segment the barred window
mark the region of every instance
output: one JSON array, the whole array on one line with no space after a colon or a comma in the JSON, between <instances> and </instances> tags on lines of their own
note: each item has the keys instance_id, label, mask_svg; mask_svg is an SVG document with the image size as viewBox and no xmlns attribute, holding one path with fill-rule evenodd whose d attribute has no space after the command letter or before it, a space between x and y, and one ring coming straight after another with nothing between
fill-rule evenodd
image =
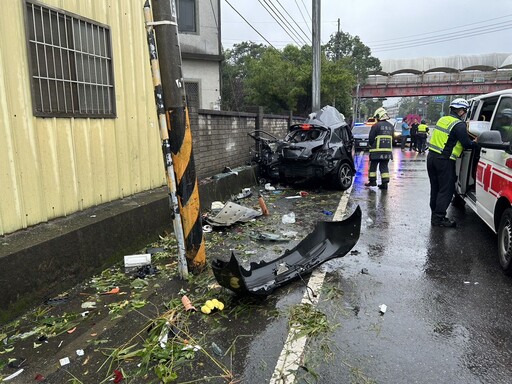
<instances>
[{"instance_id":1,"label":"barred window","mask_svg":"<svg viewBox=\"0 0 512 384\"><path fill-rule=\"evenodd\" d=\"M114 81L113 76L111 38L109 27L67 12L53 9L33 1L26 0L26 25L32 89L33 115L45 117L92 117L100 118L116 116Z\"/></svg>"},{"instance_id":2,"label":"barred window","mask_svg":"<svg viewBox=\"0 0 512 384\"><path fill-rule=\"evenodd\" d=\"M178 20L178 26L179 32L197 32L196 23L196 0L177 0Z\"/></svg>"},{"instance_id":3,"label":"barred window","mask_svg":"<svg viewBox=\"0 0 512 384\"><path fill-rule=\"evenodd\" d=\"M187 98L187 103L189 107L195 108L199 109L200 105L199 98L199 83L197 82L185 82L185 90Z\"/></svg>"}]
</instances>

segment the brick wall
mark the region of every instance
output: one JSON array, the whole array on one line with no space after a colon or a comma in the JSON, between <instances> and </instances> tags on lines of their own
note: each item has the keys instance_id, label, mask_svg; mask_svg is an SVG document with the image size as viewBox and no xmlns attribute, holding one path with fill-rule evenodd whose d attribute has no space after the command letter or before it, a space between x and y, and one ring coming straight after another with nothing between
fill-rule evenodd
<instances>
[{"instance_id":1,"label":"brick wall","mask_svg":"<svg viewBox=\"0 0 512 384\"><path fill-rule=\"evenodd\" d=\"M191 127L193 138L193 147L197 178L199 179L211 176L222 172L225 167L235 168L249 163L253 155L251 150L256 142L248 136L248 132L254 131L258 124L258 120L262 122L262 129L280 138L285 138L291 116L263 115L264 114L205 110L197 110L191 109L190 114ZM293 118L293 122L301 121L301 118Z\"/></svg>"}]
</instances>

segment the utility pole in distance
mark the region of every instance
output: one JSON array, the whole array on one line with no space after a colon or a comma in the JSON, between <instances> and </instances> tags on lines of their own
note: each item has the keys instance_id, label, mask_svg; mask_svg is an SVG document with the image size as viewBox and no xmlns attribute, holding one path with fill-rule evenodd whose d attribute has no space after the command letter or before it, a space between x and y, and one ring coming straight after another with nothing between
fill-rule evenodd
<instances>
[{"instance_id":1,"label":"utility pole in distance","mask_svg":"<svg viewBox=\"0 0 512 384\"><path fill-rule=\"evenodd\" d=\"M192 270L199 271L206 266L205 248L200 213L200 205L194 158L192 150L192 138L182 70L181 53L179 44L177 11L175 0L152 0L153 15L161 74L161 81L164 99L164 106L169 136L168 145L171 153L176 179L179 210L181 215L185 241L185 250L188 267Z\"/></svg>"},{"instance_id":2,"label":"utility pole in distance","mask_svg":"<svg viewBox=\"0 0 512 384\"><path fill-rule=\"evenodd\" d=\"M320 0L312 0L312 43L313 47L312 74L312 112L320 109L320 89L321 67L321 62L320 58L321 52L321 9Z\"/></svg>"}]
</instances>

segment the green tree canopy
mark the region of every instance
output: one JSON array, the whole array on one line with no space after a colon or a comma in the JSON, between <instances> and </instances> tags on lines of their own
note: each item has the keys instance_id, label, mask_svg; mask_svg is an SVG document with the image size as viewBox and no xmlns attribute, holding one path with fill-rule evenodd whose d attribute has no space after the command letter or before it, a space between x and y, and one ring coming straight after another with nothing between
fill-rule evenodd
<instances>
[{"instance_id":1,"label":"green tree canopy","mask_svg":"<svg viewBox=\"0 0 512 384\"><path fill-rule=\"evenodd\" d=\"M312 46L298 47L290 44L281 50L250 42L243 42L224 52L225 59L222 66L222 109L245 110L250 106L263 106L266 112L279 113L290 110L304 116L311 112L312 96ZM380 69L380 60L371 56L371 50L361 42L359 37L339 32L332 36L328 44L324 46L321 58L321 105L331 105L347 116L351 116L352 92L359 80L359 84L367 77L369 72Z\"/></svg>"},{"instance_id":2,"label":"green tree canopy","mask_svg":"<svg viewBox=\"0 0 512 384\"><path fill-rule=\"evenodd\" d=\"M340 61L355 75L357 80L362 84L368 77L369 73L381 70L380 60L377 58L372 56L370 48L363 43L358 36L353 36L342 31L340 31L331 35L329 42L325 45L325 52L328 59L336 62Z\"/></svg>"},{"instance_id":3,"label":"green tree canopy","mask_svg":"<svg viewBox=\"0 0 512 384\"><path fill-rule=\"evenodd\" d=\"M222 85L221 96L222 108L225 110L244 110L246 106L245 99L245 82L247 75L248 62L252 60L260 58L268 48L264 45L251 42L242 42L233 46L233 48L224 51L224 60L221 66L222 78Z\"/></svg>"}]
</instances>

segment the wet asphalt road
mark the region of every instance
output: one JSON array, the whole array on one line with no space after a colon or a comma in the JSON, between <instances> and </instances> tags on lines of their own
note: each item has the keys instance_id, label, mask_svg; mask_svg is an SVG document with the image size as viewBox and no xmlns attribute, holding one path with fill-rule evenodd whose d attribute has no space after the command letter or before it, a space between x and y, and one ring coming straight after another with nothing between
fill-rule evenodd
<instances>
[{"instance_id":1,"label":"wet asphalt road","mask_svg":"<svg viewBox=\"0 0 512 384\"><path fill-rule=\"evenodd\" d=\"M254 229L297 230L303 238L318 220L325 220L324 210L335 212L341 198L347 202L347 215L359 205L363 213L360 239L353 251L344 257L327 262L313 273L326 272L322 288L315 288L318 300L317 309L326 315L335 331L307 340L293 381L286 371L276 377L275 368L288 335L288 309L301 302L306 292L304 281L295 281L279 289L262 301L230 301L223 314L208 316L193 313L187 322L191 332L206 351L212 353L210 346L214 340L225 353L217 359L233 373L234 382L221 375L220 365L202 354L180 366L176 383L304 384L309 383L328 384L491 383L512 383L512 301L512 278L502 275L496 254L496 236L472 211L450 208L449 214L458 221L458 228L430 228L429 185L426 170L426 156L394 149L395 160L390 163L391 183L388 191L364 187L368 169L368 154L358 155L359 170L351 194L312 188L309 197L289 200L279 195L266 199L273 214L258 219L252 226L241 225L219 231L215 236L219 239L218 254L226 256L233 245L240 255L249 250L272 258L283 253L279 245L251 241L245 233ZM176 278L162 277L152 289L147 291L148 300L154 304L111 320L103 309L70 336L66 333L51 339L47 346L35 350L30 339L6 357L22 356L28 360L23 374L9 382L16 384L32 383L36 373L43 373L48 384L70 383L71 374L81 379L75 383L93 384L109 382L111 376L105 373L105 350L90 342L92 332L98 332L97 339L110 340L115 347L132 342L135 333L143 330L148 319L159 315L158 303L168 301L184 288L191 289L189 296L197 301L201 294ZM59 309L70 313L79 311L86 285L70 293L72 307ZM297 214L297 223L289 227L281 224L281 214L294 210ZM147 376L124 380L136 384L159 382L150 368ZM71 364L59 368L57 360L71 355ZM124 300L127 296L109 297L102 304ZM210 240L209 258L216 256L212 236ZM86 357L75 358L77 348L85 348ZM384 315L378 311L381 304L388 306ZM286 189L284 195L296 195L298 191ZM281 246L291 249L299 239ZM235 245L227 241L228 234L233 236ZM120 363L127 372L133 367Z\"/></svg>"},{"instance_id":2,"label":"wet asphalt road","mask_svg":"<svg viewBox=\"0 0 512 384\"><path fill-rule=\"evenodd\" d=\"M363 213L361 237L352 254L324 264L327 288L343 293L336 300L321 298L318 306L337 327L333 334L314 340L308 340L297 376L296 383L512 383L512 300L512 278L502 275L496 254L496 236L469 208L460 211L450 206L449 215L457 220L457 228L431 228L430 222L428 177L426 171L426 156L394 149L395 159L390 163L391 183L388 191L365 187L369 162L367 154L358 154L359 171L347 207L349 212L359 205ZM249 343L242 382L254 384L268 382L285 339L287 327L283 319L271 323ZM278 293L276 308L298 303L305 289L298 284L295 290ZM383 316L378 309L382 303L388 307ZM282 383L290 382L283 378Z\"/></svg>"}]
</instances>

